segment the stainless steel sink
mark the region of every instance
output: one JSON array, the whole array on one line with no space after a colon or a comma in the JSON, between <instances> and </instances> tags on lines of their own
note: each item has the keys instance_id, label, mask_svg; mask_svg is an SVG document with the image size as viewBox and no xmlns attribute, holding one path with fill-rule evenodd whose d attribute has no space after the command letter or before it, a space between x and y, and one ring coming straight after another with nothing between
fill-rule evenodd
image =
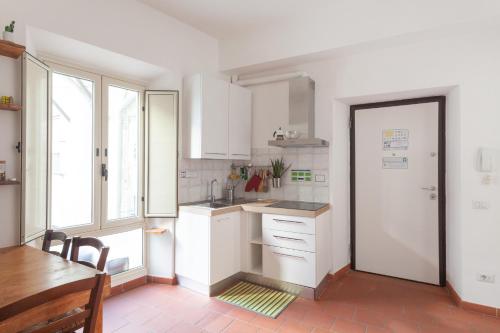
<instances>
[{"instance_id":1,"label":"stainless steel sink","mask_svg":"<svg viewBox=\"0 0 500 333\"><path fill-rule=\"evenodd\" d=\"M218 202L203 202L205 203L196 204L195 206L203 207L214 208L221 208L231 206L231 204L227 204Z\"/></svg>"},{"instance_id":2,"label":"stainless steel sink","mask_svg":"<svg viewBox=\"0 0 500 333\"><path fill-rule=\"evenodd\" d=\"M257 200L252 199L248 199L240 198L241 199L236 199L232 202L223 200L224 199L219 199L214 202L212 202L209 200L202 201L185 204L182 205L191 206L204 207L214 209L228 207L247 203L251 202L255 202Z\"/></svg>"}]
</instances>

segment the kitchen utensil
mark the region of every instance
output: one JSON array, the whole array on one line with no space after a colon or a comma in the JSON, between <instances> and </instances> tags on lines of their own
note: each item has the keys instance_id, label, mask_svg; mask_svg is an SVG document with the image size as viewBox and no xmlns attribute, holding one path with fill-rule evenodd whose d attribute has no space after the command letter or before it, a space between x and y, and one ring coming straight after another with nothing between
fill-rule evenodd
<instances>
[{"instance_id":1,"label":"kitchen utensil","mask_svg":"<svg viewBox=\"0 0 500 333\"><path fill-rule=\"evenodd\" d=\"M259 176L255 173L250 179L247 183L245 187L245 191L248 192L252 191L253 190L257 190L261 180Z\"/></svg>"}]
</instances>

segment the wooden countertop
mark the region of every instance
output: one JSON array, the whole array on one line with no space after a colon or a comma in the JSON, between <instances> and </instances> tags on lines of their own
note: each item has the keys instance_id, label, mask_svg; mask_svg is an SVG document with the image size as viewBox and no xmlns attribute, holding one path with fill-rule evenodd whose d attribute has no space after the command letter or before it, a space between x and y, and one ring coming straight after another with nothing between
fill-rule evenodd
<instances>
[{"instance_id":1,"label":"wooden countertop","mask_svg":"<svg viewBox=\"0 0 500 333\"><path fill-rule=\"evenodd\" d=\"M180 211L183 211L206 216L216 216L232 212L240 211L244 211L256 213L283 215L292 216L309 217L313 218L322 214L330 209L330 205L329 204L317 210L313 211L268 207L279 200L269 199L248 203L238 204L236 205L213 209L215 208L202 207L194 205L188 205L180 206Z\"/></svg>"}]
</instances>

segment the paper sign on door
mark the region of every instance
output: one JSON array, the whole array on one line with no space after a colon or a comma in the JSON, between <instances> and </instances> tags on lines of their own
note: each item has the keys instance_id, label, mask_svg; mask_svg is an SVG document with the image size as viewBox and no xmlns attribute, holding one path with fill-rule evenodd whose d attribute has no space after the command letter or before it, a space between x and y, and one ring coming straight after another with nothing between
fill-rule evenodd
<instances>
[{"instance_id":1,"label":"paper sign on door","mask_svg":"<svg viewBox=\"0 0 500 333\"><path fill-rule=\"evenodd\" d=\"M406 157L383 157L382 163L383 167L383 169L408 169L408 158Z\"/></svg>"},{"instance_id":2,"label":"paper sign on door","mask_svg":"<svg viewBox=\"0 0 500 333\"><path fill-rule=\"evenodd\" d=\"M387 129L383 131L383 150L407 150L409 145L409 129Z\"/></svg>"}]
</instances>

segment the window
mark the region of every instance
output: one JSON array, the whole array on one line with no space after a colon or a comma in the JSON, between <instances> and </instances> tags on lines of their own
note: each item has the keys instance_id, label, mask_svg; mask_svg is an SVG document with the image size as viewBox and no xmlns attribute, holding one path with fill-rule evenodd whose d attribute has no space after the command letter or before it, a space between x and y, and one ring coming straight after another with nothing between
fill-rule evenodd
<instances>
[{"instance_id":1,"label":"window","mask_svg":"<svg viewBox=\"0 0 500 333\"><path fill-rule=\"evenodd\" d=\"M82 234L96 236L110 247L106 269L111 274L116 274L143 266L143 248L142 173L141 163L142 159L142 98L143 88L129 83L66 67L51 63L51 89L52 93L50 178L49 182L50 212L49 216L50 224L53 229L61 229L71 235ZM95 254L88 253L89 259Z\"/></svg>"},{"instance_id":2,"label":"window","mask_svg":"<svg viewBox=\"0 0 500 333\"><path fill-rule=\"evenodd\" d=\"M143 266L143 229L134 229L132 230L123 232L99 237L99 238L105 245L110 247L110 252L109 252L106 264L106 270L108 274L113 275Z\"/></svg>"},{"instance_id":3,"label":"window","mask_svg":"<svg viewBox=\"0 0 500 333\"><path fill-rule=\"evenodd\" d=\"M107 163L107 179L106 183L107 189L107 206L104 219L105 223L112 224L137 221L140 217L140 211L141 197L139 192L140 186L140 159L141 97L139 88L127 83L105 78L102 83L104 88L103 95L104 121L107 125L103 142L104 146L104 157Z\"/></svg>"},{"instance_id":4,"label":"window","mask_svg":"<svg viewBox=\"0 0 500 333\"><path fill-rule=\"evenodd\" d=\"M100 89L100 78L95 75L66 69L65 73L58 72L58 68L54 68L52 75L52 144L51 151L52 155L51 164L51 224L53 228L58 229L96 225L97 222L93 213L96 209L93 204L93 194L98 190L94 181L96 175L94 146L98 143L95 137L96 131L96 121L99 111L98 89Z\"/></svg>"}]
</instances>

